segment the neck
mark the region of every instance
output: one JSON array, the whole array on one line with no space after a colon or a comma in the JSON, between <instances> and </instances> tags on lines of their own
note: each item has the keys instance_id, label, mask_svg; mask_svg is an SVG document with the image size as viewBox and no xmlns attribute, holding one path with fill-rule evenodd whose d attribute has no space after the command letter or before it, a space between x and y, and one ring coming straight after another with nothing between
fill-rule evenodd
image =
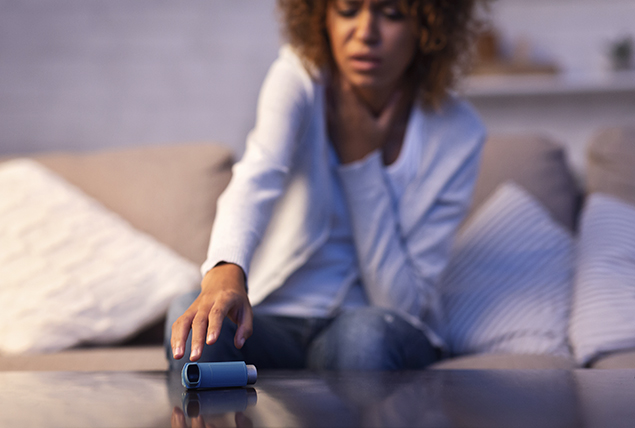
<instances>
[{"instance_id":1,"label":"neck","mask_svg":"<svg viewBox=\"0 0 635 428\"><path fill-rule=\"evenodd\" d=\"M379 116L390 100L398 86L396 84L395 87L371 88L355 88L355 91L361 100L365 102L374 115Z\"/></svg>"},{"instance_id":2,"label":"neck","mask_svg":"<svg viewBox=\"0 0 635 428\"><path fill-rule=\"evenodd\" d=\"M405 96L406 99L410 99L414 94L416 86L408 76L404 76L398 81L391 85L376 87L355 87L354 90L358 96L368 107L375 116L379 116L390 101L397 91L402 91L402 96Z\"/></svg>"}]
</instances>

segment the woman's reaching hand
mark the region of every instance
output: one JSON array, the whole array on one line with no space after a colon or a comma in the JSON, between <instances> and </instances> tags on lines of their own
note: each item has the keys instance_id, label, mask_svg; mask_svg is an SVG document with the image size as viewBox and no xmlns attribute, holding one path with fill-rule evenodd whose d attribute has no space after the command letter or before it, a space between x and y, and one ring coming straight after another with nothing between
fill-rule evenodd
<instances>
[{"instance_id":1,"label":"woman's reaching hand","mask_svg":"<svg viewBox=\"0 0 635 428\"><path fill-rule=\"evenodd\" d=\"M237 325L234 343L237 348L241 348L247 338L251 336L253 318L252 309L246 292L244 272L240 267L234 264L227 263L216 266L207 273L203 279L201 286L201 293L184 314L177 319L172 326L171 344L174 358L179 359L183 357L187 338L190 330L192 331L192 342L190 360L195 361L200 358L205 343L211 345L218 339L223 321L226 316Z\"/></svg>"}]
</instances>

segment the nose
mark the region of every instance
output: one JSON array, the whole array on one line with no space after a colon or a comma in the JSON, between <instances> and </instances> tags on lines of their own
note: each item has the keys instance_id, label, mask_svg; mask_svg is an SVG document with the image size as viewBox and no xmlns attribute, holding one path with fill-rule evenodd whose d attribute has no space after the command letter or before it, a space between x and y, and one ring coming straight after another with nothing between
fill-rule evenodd
<instances>
[{"instance_id":1,"label":"nose","mask_svg":"<svg viewBox=\"0 0 635 428\"><path fill-rule=\"evenodd\" d=\"M370 45L379 43L381 37L378 25L378 19L370 8L365 7L358 16L357 31L358 38L365 43Z\"/></svg>"}]
</instances>

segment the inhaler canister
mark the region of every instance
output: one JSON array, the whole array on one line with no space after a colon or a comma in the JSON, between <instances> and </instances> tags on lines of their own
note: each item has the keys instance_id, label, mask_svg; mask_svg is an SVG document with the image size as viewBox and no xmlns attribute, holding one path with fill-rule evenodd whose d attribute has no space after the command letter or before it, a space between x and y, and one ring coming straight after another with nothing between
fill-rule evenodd
<instances>
[{"instance_id":1,"label":"inhaler canister","mask_svg":"<svg viewBox=\"0 0 635 428\"><path fill-rule=\"evenodd\" d=\"M182 370L181 377L182 383L185 388L190 389L224 388L233 387L239 387L255 383L257 379L257 371L255 366L251 365L247 365L241 361L234 362L186 363Z\"/></svg>"}]
</instances>

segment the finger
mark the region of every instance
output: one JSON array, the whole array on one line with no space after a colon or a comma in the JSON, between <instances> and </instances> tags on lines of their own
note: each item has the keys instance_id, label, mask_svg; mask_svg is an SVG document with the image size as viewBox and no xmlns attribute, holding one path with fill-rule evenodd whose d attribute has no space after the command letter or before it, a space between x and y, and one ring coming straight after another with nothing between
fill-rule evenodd
<instances>
[{"instance_id":1,"label":"finger","mask_svg":"<svg viewBox=\"0 0 635 428\"><path fill-rule=\"evenodd\" d=\"M219 336L224 319L231 308L232 302L224 299L220 299L215 301L215 302L208 314L207 324L207 332L206 343L211 345L211 344L215 343Z\"/></svg>"},{"instance_id":2,"label":"finger","mask_svg":"<svg viewBox=\"0 0 635 428\"><path fill-rule=\"evenodd\" d=\"M248 303L242 307L240 316L238 320L238 327L235 334L234 343L237 349L241 349L247 339L252 335L253 331L253 313L250 305Z\"/></svg>"},{"instance_id":3,"label":"finger","mask_svg":"<svg viewBox=\"0 0 635 428\"><path fill-rule=\"evenodd\" d=\"M337 88L341 104L349 108L358 108L362 110L366 110L370 113L367 105L359 95L354 88L347 79L340 79L340 82Z\"/></svg>"},{"instance_id":4,"label":"finger","mask_svg":"<svg viewBox=\"0 0 635 428\"><path fill-rule=\"evenodd\" d=\"M209 306L200 307L192 322L192 336L190 360L195 361L200 358L205 342L205 337L208 325L207 316L209 312Z\"/></svg>"},{"instance_id":5,"label":"finger","mask_svg":"<svg viewBox=\"0 0 635 428\"><path fill-rule=\"evenodd\" d=\"M254 425L251 419L245 415L241 412L236 412L234 420L237 428L253 428Z\"/></svg>"},{"instance_id":6,"label":"finger","mask_svg":"<svg viewBox=\"0 0 635 428\"><path fill-rule=\"evenodd\" d=\"M187 428L187 426L184 413L183 412L179 407L174 407L173 410L171 420L171 427L174 428Z\"/></svg>"},{"instance_id":7,"label":"finger","mask_svg":"<svg viewBox=\"0 0 635 428\"><path fill-rule=\"evenodd\" d=\"M191 418L192 426L192 428L207 428L207 424L206 424L204 419L202 415L198 415L198 416Z\"/></svg>"},{"instance_id":8,"label":"finger","mask_svg":"<svg viewBox=\"0 0 635 428\"><path fill-rule=\"evenodd\" d=\"M203 415L200 415L195 418L191 419L192 424L192 428L216 428L216 426L213 422L209 421L209 422L204 419Z\"/></svg>"},{"instance_id":9,"label":"finger","mask_svg":"<svg viewBox=\"0 0 635 428\"><path fill-rule=\"evenodd\" d=\"M173 323L171 330L171 345L174 359L179 359L183 357L185 350L185 345L195 313L191 306L186 312Z\"/></svg>"},{"instance_id":10,"label":"finger","mask_svg":"<svg viewBox=\"0 0 635 428\"><path fill-rule=\"evenodd\" d=\"M371 107L367 102L359 91L346 79L340 79L339 90L340 102L345 108L354 109L358 112L364 113L364 116L374 120L375 116L372 111Z\"/></svg>"},{"instance_id":11,"label":"finger","mask_svg":"<svg viewBox=\"0 0 635 428\"><path fill-rule=\"evenodd\" d=\"M388 101L388 102L382 111L378 119L378 125L382 128L386 129L391 126L401 110L403 103L404 98L402 90L396 90L391 96Z\"/></svg>"}]
</instances>

